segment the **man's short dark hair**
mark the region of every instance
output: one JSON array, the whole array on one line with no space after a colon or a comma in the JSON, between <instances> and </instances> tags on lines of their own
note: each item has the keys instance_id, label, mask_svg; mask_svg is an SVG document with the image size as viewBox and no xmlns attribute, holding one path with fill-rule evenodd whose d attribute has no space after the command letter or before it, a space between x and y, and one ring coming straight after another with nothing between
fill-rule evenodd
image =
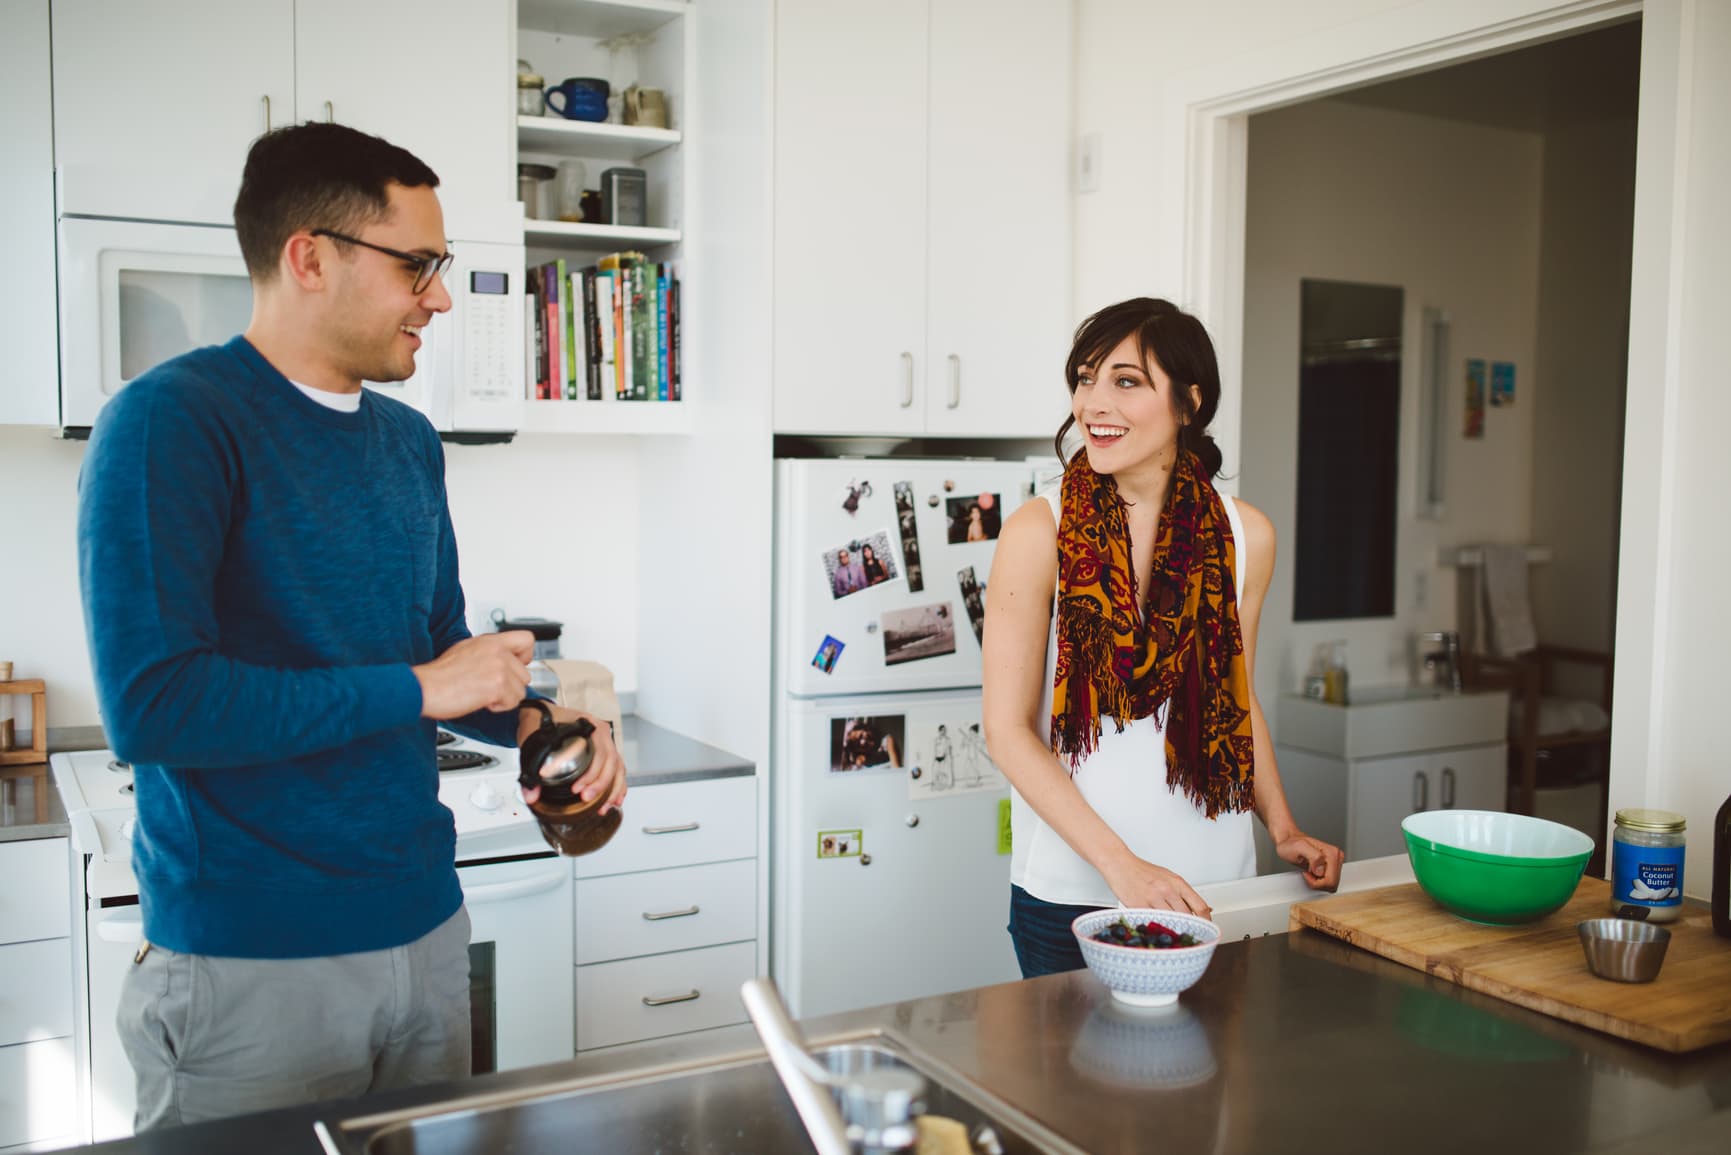
<instances>
[{"instance_id":1,"label":"man's short dark hair","mask_svg":"<svg viewBox=\"0 0 1731 1155\"><path fill-rule=\"evenodd\" d=\"M411 187L438 187L437 174L410 152L382 139L339 124L314 122L279 129L262 135L250 148L233 212L240 245L250 276L259 282L274 279L286 240L298 230L320 228L349 233L383 217L388 208L388 186L393 183Z\"/></svg>"}]
</instances>

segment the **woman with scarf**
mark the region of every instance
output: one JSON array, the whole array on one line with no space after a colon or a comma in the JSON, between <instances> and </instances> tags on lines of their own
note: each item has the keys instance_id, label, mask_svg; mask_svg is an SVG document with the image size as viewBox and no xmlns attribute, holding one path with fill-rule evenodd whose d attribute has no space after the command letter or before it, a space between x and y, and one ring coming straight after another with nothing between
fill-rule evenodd
<instances>
[{"instance_id":1,"label":"woman with scarf","mask_svg":"<svg viewBox=\"0 0 1731 1155\"><path fill-rule=\"evenodd\" d=\"M1002 527L987 589L984 640L984 715L989 754L1013 784L1010 934L1025 978L1084 966L1069 923L1081 912L1116 905L1211 913L1194 887L1256 874L1251 812L1262 820L1281 858L1300 868L1313 890L1337 887L1343 853L1297 829L1285 798L1252 680L1257 621L1274 569L1275 534L1265 514L1213 488L1223 457L1206 430L1218 407L1221 386L1213 346L1200 322L1164 300L1138 298L1102 309L1080 326L1065 369L1073 406L1055 441L1062 460L1065 435L1075 426L1083 439L1059 480L1021 507Z\"/></svg>"}]
</instances>

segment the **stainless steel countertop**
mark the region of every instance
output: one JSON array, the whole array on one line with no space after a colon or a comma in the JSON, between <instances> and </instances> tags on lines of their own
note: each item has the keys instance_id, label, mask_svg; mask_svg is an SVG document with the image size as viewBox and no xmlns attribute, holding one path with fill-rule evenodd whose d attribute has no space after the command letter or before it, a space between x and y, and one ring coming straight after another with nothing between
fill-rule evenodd
<instances>
[{"instance_id":1,"label":"stainless steel countertop","mask_svg":"<svg viewBox=\"0 0 1731 1155\"><path fill-rule=\"evenodd\" d=\"M0 842L68 836L68 821L63 803L52 781L48 764L42 763L0 767Z\"/></svg>"},{"instance_id":2,"label":"stainless steel countertop","mask_svg":"<svg viewBox=\"0 0 1731 1155\"><path fill-rule=\"evenodd\" d=\"M1438 1152L1483 1151L1722 1152L1731 1133L1731 1045L1679 1057L1630 1044L1470 992L1310 931L1222 945L1204 979L1167 1012L1121 1011L1087 971L995 986L804 1023L808 1041L880 1027L969 1078L1089 1152ZM103 1147L103 1151L187 1155L245 1150L250 1155L318 1155L310 1121L346 1112L303 1108L165 1132ZM621 1058L601 1053L578 1061L372 1098L367 1111L602 1072ZM737 1031L632 1050L632 1064L740 1050ZM691 1136L690 1150L728 1151L718 1136ZM580 1107L573 1105L572 1136L583 1135Z\"/></svg>"}]
</instances>

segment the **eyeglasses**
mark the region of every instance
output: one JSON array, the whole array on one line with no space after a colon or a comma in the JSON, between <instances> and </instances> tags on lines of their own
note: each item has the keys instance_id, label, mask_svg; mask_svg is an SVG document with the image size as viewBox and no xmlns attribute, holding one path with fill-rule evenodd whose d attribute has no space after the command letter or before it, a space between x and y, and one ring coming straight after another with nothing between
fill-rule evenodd
<instances>
[{"instance_id":1,"label":"eyeglasses","mask_svg":"<svg viewBox=\"0 0 1731 1155\"><path fill-rule=\"evenodd\" d=\"M423 255L401 251L372 243L328 229L320 228L311 231L311 235L328 237L334 240L367 248L395 258L416 269L417 273L412 292L419 294L427 288L434 277L443 275L450 268L455 256L449 251L433 255Z\"/></svg>"}]
</instances>

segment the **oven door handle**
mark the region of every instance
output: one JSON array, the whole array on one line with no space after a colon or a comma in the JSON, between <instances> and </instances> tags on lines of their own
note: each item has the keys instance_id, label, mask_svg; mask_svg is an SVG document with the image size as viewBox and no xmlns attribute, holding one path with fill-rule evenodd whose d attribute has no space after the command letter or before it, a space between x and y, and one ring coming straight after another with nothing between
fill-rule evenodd
<instances>
[{"instance_id":1,"label":"oven door handle","mask_svg":"<svg viewBox=\"0 0 1731 1155\"><path fill-rule=\"evenodd\" d=\"M567 876L563 862L560 862L561 870L548 874L504 882L462 886L466 905L480 905L526 897L550 891L560 886Z\"/></svg>"},{"instance_id":2,"label":"oven door handle","mask_svg":"<svg viewBox=\"0 0 1731 1155\"><path fill-rule=\"evenodd\" d=\"M95 929L98 938L105 942L125 944L136 944L143 938L141 909L136 908L104 916L97 923Z\"/></svg>"}]
</instances>

